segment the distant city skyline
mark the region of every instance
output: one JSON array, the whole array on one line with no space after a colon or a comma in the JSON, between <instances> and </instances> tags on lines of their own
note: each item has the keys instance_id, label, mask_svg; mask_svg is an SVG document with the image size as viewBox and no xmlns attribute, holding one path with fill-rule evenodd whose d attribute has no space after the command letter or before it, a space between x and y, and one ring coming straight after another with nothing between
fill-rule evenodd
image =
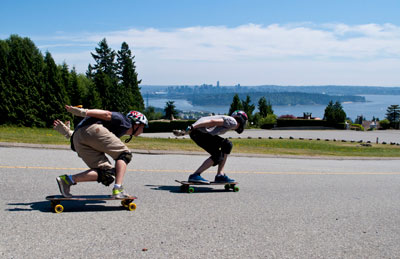
<instances>
[{"instance_id":1,"label":"distant city skyline","mask_svg":"<svg viewBox=\"0 0 400 259\"><path fill-rule=\"evenodd\" d=\"M91 56L100 41L105 37L113 50L118 51L125 40L134 54L138 75L144 85L190 85L209 84L254 86L261 85L349 85L372 86L400 86L400 2L396 0L354 0L350 1L338 0L329 2L316 0L301 1L289 0L278 1L246 0L163 1L159 0L139 1L71 0L67 2L53 1L3 0L0 12L0 39L5 40L12 34L30 38L43 53L49 50L58 65L65 61L70 68L75 67L79 73L85 73L89 64L94 62Z\"/></svg>"}]
</instances>

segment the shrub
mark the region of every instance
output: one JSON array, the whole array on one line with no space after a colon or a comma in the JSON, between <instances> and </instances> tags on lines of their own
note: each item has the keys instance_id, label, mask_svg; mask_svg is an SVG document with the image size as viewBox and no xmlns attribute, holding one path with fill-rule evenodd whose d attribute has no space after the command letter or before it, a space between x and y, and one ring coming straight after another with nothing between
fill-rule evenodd
<instances>
[{"instance_id":1,"label":"shrub","mask_svg":"<svg viewBox=\"0 0 400 259\"><path fill-rule=\"evenodd\" d=\"M390 121L388 119L384 119L380 121L379 120L379 124L382 129L389 129L390 127Z\"/></svg>"},{"instance_id":2,"label":"shrub","mask_svg":"<svg viewBox=\"0 0 400 259\"><path fill-rule=\"evenodd\" d=\"M363 126L359 124L351 124L351 128L349 129L359 131L364 131L365 130Z\"/></svg>"},{"instance_id":3,"label":"shrub","mask_svg":"<svg viewBox=\"0 0 400 259\"><path fill-rule=\"evenodd\" d=\"M268 129L273 128L277 121L277 116L274 114L268 114L267 117L261 118L259 121L259 126L263 129Z\"/></svg>"}]
</instances>

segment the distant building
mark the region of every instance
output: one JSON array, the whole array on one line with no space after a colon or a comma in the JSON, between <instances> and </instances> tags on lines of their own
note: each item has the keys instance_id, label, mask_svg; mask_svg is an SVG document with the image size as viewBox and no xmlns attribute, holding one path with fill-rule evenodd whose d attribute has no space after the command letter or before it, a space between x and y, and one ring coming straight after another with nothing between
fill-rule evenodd
<instances>
[{"instance_id":1,"label":"distant building","mask_svg":"<svg viewBox=\"0 0 400 259\"><path fill-rule=\"evenodd\" d=\"M219 87L220 86L220 82L218 81L217 80L217 85L215 86Z\"/></svg>"}]
</instances>

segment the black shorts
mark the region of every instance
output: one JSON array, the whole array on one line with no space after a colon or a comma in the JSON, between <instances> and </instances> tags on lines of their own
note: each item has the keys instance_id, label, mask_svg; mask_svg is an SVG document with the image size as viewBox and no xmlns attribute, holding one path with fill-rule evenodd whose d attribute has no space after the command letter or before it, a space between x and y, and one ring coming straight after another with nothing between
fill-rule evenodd
<instances>
[{"instance_id":1,"label":"black shorts","mask_svg":"<svg viewBox=\"0 0 400 259\"><path fill-rule=\"evenodd\" d=\"M211 155L211 158L214 162L214 166L218 164L223 160L224 156L224 154L230 154L231 149L232 147L232 143L227 139L225 139L217 135L213 135L206 133L204 133L198 130L193 130L190 134L191 139L199 146L202 148Z\"/></svg>"}]
</instances>

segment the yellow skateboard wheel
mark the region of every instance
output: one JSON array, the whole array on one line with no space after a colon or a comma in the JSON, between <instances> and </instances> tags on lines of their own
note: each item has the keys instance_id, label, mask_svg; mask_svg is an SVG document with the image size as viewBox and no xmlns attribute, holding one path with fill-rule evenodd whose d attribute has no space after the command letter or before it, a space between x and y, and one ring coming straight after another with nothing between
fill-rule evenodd
<instances>
[{"instance_id":1,"label":"yellow skateboard wheel","mask_svg":"<svg viewBox=\"0 0 400 259\"><path fill-rule=\"evenodd\" d=\"M130 211L134 211L136 208L137 207L135 203L131 202L130 204L129 202L128 209Z\"/></svg>"},{"instance_id":2,"label":"yellow skateboard wheel","mask_svg":"<svg viewBox=\"0 0 400 259\"><path fill-rule=\"evenodd\" d=\"M57 213L62 213L64 211L64 207L60 204L58 204L54 206L54 212Z\"/></svg>"}]
</instances>

